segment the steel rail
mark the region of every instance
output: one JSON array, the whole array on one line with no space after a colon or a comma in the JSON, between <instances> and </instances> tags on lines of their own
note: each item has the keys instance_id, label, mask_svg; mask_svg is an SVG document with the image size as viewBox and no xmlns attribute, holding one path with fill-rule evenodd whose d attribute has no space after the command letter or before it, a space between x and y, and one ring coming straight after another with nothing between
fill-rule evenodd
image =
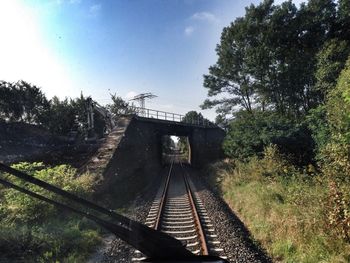
<instances>
[{"instance_id":1,"label":"steel rail","mask_svg":"<svg viewBox=\"0 0 350 263\"><path fill-rule=\"evenodd\" d=\"M187 179L187 174L183 173L182 176L185 186L185 191L190 204L191 210L194 220L196 232L197 232L199 239L201 255L209 255L206 237L203 230L202 224L200 218L193 196L192 190ZM164 214L164 210L167 202L168 193L173 165L174 163L174 159L173 157L171 164L162 195L155 225L155 229L160 230L162 225L162 218ZM181 160L180 164L183 170L184 169Z\"/></svg>"},{"instance_id":2,"label":"steel rail","mask_svg":"<svg viewBox=\"0 0 350 263\"><path fill-rule=\"evenodd\" d=\"M112 211L102 207L59 188L34 177L0 163L0 171L6 172L34 185L40 186L40 187L63 197L78 204L83 205L84 208L88 208L109 216L110 218L115 220L115 223L101 219L89 212L85 212L50 199L21 187L18 186L0 178L0 183L6 186L56 206L87 217L104 227L128 243L132 245L141 251L146 255L150 257L157 257L162 258L171 256L177 256L190 257L194 255L184 248L182 243L174 238L161 232L148 227L138 222L129 219Z\"/></svg>"},{"instance_id":3,"label":"steel rail","mask_svg":"<svg viewBox=\"0 0 350 263\"><path fill-rule=\"evenodd\" d=\"M185 182L186 188L192 209L192 213L195 219L195 221L197 232L199 236L200 244L202 255L207 255L209 254L208 251L207 241L204 233L201 221L199 215L197 211L196 205L194 201L193 196L192 190L190 186L187 178L187 174L185 175L184 173L182 174ZM182 169L184 169L182 165L182 164L181 160L180 162Z\"/></svg>"},{"instance_id":4,"label":"steel rail","mask_svg":"<svg viewBox=\"0 0 350 263\"><path fill-rule=\"evenodd\" d=\"M161 222L161 217L165 207L166 199L167 198L170 181L172 169L174 161L173 159L171 163L171 164L167 178L164 189L162 195L158 212L155 225L154 227L156 230L160 230Z\"/></svg>"}]
</instances>

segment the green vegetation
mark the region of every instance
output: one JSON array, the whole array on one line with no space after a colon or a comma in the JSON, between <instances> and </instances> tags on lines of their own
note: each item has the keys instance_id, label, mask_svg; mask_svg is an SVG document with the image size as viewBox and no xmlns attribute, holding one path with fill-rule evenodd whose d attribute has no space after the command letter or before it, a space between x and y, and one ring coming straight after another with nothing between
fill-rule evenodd
<instances>
[{"instance_id":1,"label":"green vegetation","mask_svg":"<svg viewBox=\"0 0 350 263\"><path fill-rule=\"evenodd\" d=\"M4 81L0 81L0 121L15 122L22 122L32 124L40 125L52 133L58 135L66 135L75 130L83 136L87 133L88 122L87 117L88 108L87 101L88 97L84 97L82 93L79 98L72 99L68 98L61 100L55 96L49 101L39 87L23 81L12 83ZM133 112L132 107L120 97L111 94L112 103L106 106L115 117L124 114L129 114ZM96 134L102 137L106 126L106 121L96 109L94 111L94 126Z\"/></svg>"},{"instance_id":2,"label":"green vegetation","mask_svg":"<svg viewBox=\"0 0 350 263\"><path fill-rule=\"evenodd\" d=\"M125 101L120 97L115 94L111 94L111 98L113 103L107 105L108 110L116 116L122 115L125 114L129 114L134 113L134 110L132 105Z\"/></svg>"},{"instance_id":3,"label":"green vegetation","mask_svg":"<svg viewBox=\"0 0 350 263\"><path fill-rule=\"evenodd\" d=\"M204 124L209 125L213 123L204 117L202 114L196 111L190 111L185 114L186 115L182 118L182 122L202 125ZM190 152L189 138L188 137L181 136L179 139L178 146L180 151L183 155L184 158L187 159L189 158Z\"/></svg>"},{"instance_id":4,"label":"green vegetation","mask_svg":"<svg viewBox=\"0 0 350 263\"><path fill-rule=\"evenodd\" d=\"M44 95L39 88L24 81L20 81L16 83L9 83L4 81L0 81L0 119L7 119L11 121L24 121L30 123L37 123L43 121L44 113L49 107L49 103Z\"/></svg>"},{"instance_id":5,"label":"green vegetation","mask_svg":"<svg viewBox=\"0 0 350 263\"><path fill-rule=\"evenodd\" d=\"M329 192L327 182L317 174L313 166L308 166L301 170L287 162L278 152L276 146L268 146L264 152L264 157L260 158L255 157L246 162L228 160L214 164L208 172L208 179L221 193L228 204L250 230L254 239L265 248L274 261L279 262L350 262L350 244L330 229L328 222Z\"/></svg>"},{"instance_id":6,"label":"green vegetation","mask_svg":"<svg viewBox=\"0 0 350 263\"><path fill-rule=\"evenodd\" d=\"M161 140L162 144L162 153L165 154L171 154L175 148L175 143L172 139L171 136L167 135L163 135Z\"/></svg>"},{"instance_id":7,"label":"green vegetation","mask_svg":"<svg viewBox=\"0 0 350 263\"><path fill-rule=\"evenodd\" d=\"M247 7L245 16L237 19L223 30L220 43L216 49L218 57L217 63L209 68L209 74L204 76L204 87L208 89L209 98L202 105L203 109L215 107L218 114L217 120L225 125L227 132L223 147L229 160L213 165L207 179L216 187L252 233L253 237L265 247L274 260L280 262L350 262L350 256L350 104L350 2L346 0L310 0L297 8L290 0L275 6L272 0L264 0L260 5Z\"/></svg>"},{"instance_id":8,"label":"green vegetation","mask_svg":"<svg viewBox=\"0 0 350 263\"><path fill-rule=\"evenodd\" d=\"M195 123L202 124L206 122L209 123L211 122L208 119L204 118L202 114L197 112L198 111L190 111L185 114L186 115L182 118L182 122L191 123Z\"/></svg>"},{"instance_id":9,"label":"green vegetation","mask_svg":"<svg viewBox=\"0 0 350 263\"><path fill-rule=\"evenodd\" d=\"M16 259L20 260L40 262L84 262L89 254L96 248L100 241L100 231L98 227L85 219L74 216L43 202L11 189L0 187L0 222L1 226L0 235L0 261L12 261ZM41 163L19 163L11 166L49 183L53 184L63 189L76 194L80 196L87 197L91 196L96 179L91 174L76 175L76 170L67 165L61 165L53 167L46 167ZM30 186L22 181L7 174L3 174L7 179L16 184L35 192L57 200L52 194L35 186Z\"/></svg>"}]
</instances>

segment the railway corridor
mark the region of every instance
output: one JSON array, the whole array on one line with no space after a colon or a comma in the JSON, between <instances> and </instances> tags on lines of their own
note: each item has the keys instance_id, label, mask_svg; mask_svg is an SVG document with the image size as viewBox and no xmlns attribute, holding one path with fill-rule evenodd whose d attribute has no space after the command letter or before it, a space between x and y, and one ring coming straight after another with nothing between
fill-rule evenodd
<instances>
[{"instance_id":1,"label":"railway corridor","mask_svg":"<svg viewBox=\"0 0 350 263\"><path fill-rule=\"evenodd\" d=\"M179 158L174 156L169 167L167 176L163 176L163 181L153 202L146 219L145 224L150 227L161 231L172 236L181 241L188 250L197 255L212 255L219 256L226 259L224 251L220 246L220 241L218 241L214 226L210 220L202 202L196 193L196 189L191 181L188 171ZM142 253L136 250L131 261L138 262L145 258Z\"/></svg>"}]
</instances>

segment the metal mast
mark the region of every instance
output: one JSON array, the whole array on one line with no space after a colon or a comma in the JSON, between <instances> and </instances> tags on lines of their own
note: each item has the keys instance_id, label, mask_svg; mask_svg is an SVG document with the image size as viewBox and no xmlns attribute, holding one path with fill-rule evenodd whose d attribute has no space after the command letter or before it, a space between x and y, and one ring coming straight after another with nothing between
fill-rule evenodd
<instances>
[{"instance_id":1,"label":"metal mast","mask_svg":"<svg viewBox=\"0 0 350 263\"><path fill-rule=\"evenodd\" d=\"M157 96L151 93L142 93L137 95L133 98L129 100L132 101L138 101L140 105L141 111L141 113L144 117L145 113L145 103L146 99L152 99L156 97L157 97Z\"/></svg>"}]
</instances>

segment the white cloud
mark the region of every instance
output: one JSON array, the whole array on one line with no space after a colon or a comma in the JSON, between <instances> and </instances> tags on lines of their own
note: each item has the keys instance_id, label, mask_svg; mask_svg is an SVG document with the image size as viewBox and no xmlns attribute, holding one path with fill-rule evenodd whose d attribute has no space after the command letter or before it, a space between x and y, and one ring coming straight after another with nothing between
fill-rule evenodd
<instances>
[{"instance_id":1,"label":"white cloud","mask_svg":"<svg viewBox=\"0 0 350 263\"><path fill-rule=\"evenodd\" d=\"M186 36L188 36L192 35L195 29L193 26L189 26L185 28L184 32Z\"/></svg>"},{"instance_id":2,"label":"white cloud","mask_svg":"<svg viewBox=\"0 0 350 263\"><path fill-rule=\"evenodd\" d=\"M92 16L97 16L101 10L102 7L101 4L95 4L91 6L90 6L89 10L89 14Z\"/></svg>"},{"instance_id":3,"label":"white cloud","mask_svg":"<svg viewBox=\"0 0 350 263\"><path fill-rule=\"evenodd\" d=\"M196 12L198 13L194 13L191 17L191 19L204 21L211 22L217 22L218 20L215 15L209 12Z\"/></svg>"}]
</instances>

